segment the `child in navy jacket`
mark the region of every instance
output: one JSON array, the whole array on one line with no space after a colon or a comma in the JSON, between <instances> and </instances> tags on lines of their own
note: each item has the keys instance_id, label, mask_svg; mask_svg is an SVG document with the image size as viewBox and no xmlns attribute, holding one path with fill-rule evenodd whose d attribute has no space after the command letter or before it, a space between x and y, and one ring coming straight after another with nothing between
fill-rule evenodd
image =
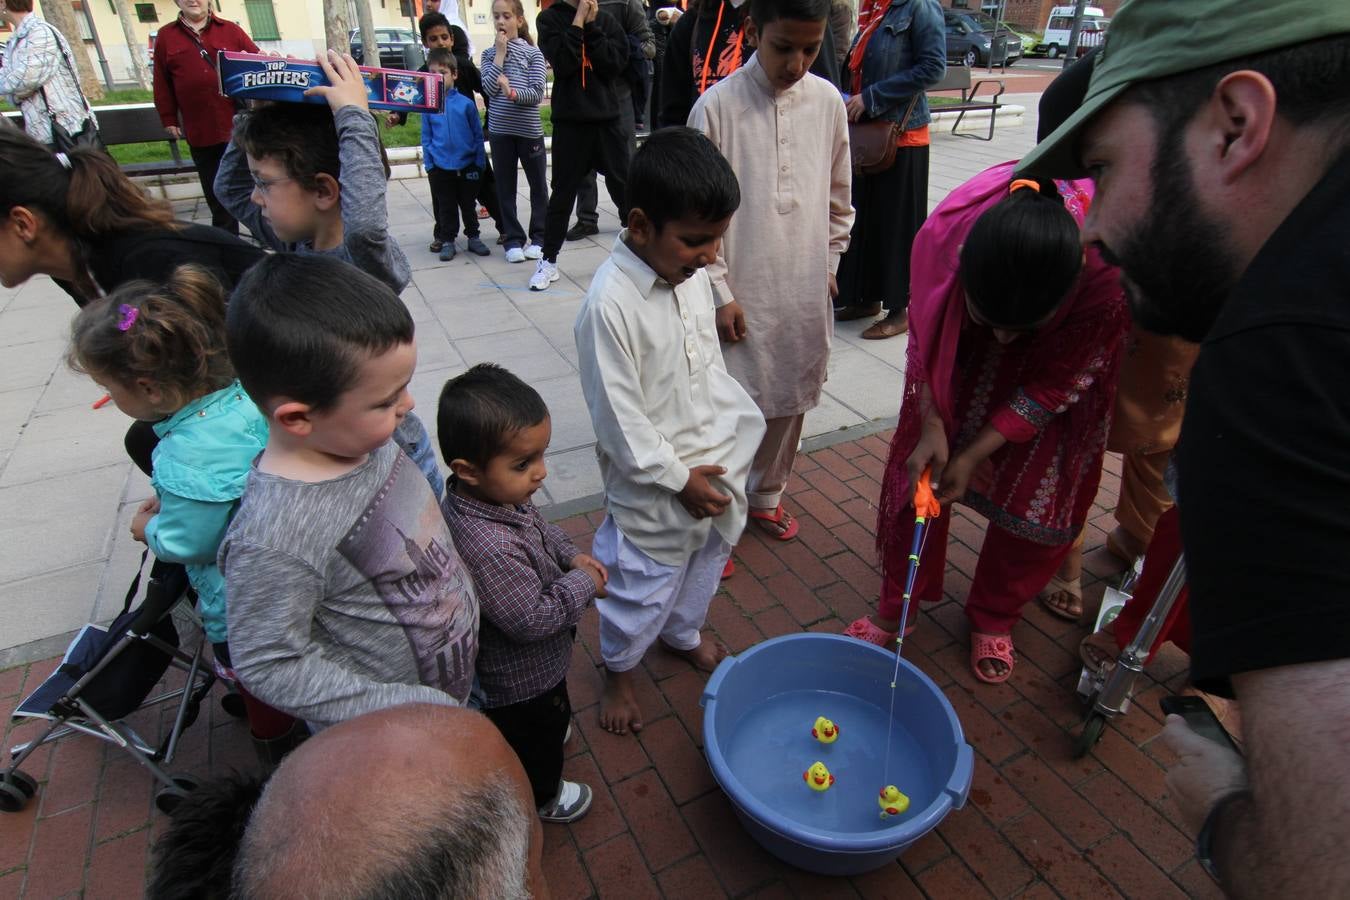
<instances>
[{"instance_id":1,"label":"child in navy jacket","mask_svg":"<svg viewBox=\"0 0 1350 900\"><path fill-rule=\"evenodd\" d=\"M439 47L428 55L428 70L443 76L446 90L445 108L442 113L424 115L422 121L423 158L431 191L436 200L433 206L437 219L437 232L444 242L438 257L445 262L456 256L455 240L459 232L461 218L469 252L482 256L489 256L490 250L480 239L476 203L486 159L482 126L477 105L454 88L458 67L453 52Z\"/></svg>"}]
</instances>

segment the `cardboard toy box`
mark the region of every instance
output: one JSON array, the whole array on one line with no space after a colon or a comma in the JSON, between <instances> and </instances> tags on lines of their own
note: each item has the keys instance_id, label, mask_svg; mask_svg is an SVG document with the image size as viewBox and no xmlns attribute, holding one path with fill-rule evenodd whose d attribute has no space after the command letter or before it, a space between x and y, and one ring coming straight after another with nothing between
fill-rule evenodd
<instances>
[{"instance_id":1,"label":"cardboard toy box","mask_svg":"<svg viewBox=\"0 0 1350 900\"><path fill-rule=\"evenodd\" d=\"M221 93L236 100L271 100L289 102L327 103L322 96L304 96L307 89L328 84L323 71L316 61L221 50L218 55ZM370 108L415 113L434 113L444 109L445 95L442 77L437 74L361 66Z\"/></svg>"}]
</instances>

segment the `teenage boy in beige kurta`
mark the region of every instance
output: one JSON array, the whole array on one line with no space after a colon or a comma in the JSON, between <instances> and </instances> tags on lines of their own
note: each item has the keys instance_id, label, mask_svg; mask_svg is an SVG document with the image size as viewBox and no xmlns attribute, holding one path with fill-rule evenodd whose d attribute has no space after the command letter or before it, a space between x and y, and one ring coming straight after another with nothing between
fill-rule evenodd
<instances>
[{"instance_id":1,"label":"teenage boy in beige kurta","mask_svg":"<svg viewBox=\"0 0 1350 900\"><path fill-rule=\"evenodd\" d=\"M796 521L782 510L781 499L794 463L805 412L817 405L826 374L833 327L830 299L836 294L835 272L848 243L854 216L850 198L851 166L845 106L836 88L808 72L827 25L829 0L753 1L749 34L758 39L758 50L743 67L708 90L693 107L688 124L705 132L729 160L741 184L742 202L724 238L717 262L708 269L718 296L718 323L727 369L754 398L766 418L767 431L754 458L747 487L751 520L772 536L785 541L797 533Z\"/></svg>"}]
</instances>

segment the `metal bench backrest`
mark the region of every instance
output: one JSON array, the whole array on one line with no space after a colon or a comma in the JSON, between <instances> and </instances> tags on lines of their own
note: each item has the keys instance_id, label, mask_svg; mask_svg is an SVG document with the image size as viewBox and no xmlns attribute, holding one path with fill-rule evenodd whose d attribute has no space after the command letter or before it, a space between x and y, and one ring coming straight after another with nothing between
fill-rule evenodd
<instances>
[{"instance_id":1,"label":"metal bench backrest","mask_svg":"<svg viewBox=\"0 0 1350 900\"><path fill-rule=\"evenodd\" d=\"M949 65L942 80L937 84L927 88L927 92L954 91L961 91L963 95L971 86L971 70L964 66L955 66Z\"/></svg>"}]
</instances>

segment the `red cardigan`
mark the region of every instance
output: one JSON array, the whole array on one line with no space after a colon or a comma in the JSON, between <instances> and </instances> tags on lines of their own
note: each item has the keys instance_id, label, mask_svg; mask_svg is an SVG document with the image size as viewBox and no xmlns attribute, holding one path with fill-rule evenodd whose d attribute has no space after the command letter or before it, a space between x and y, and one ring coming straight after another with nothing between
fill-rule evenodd
<instances>
[{"instance_id":1,"label":"red cardigan","mask_svg":"<svg viewBox=\"0 0 1350 900\"><path fill-rule=\"evenodd\" d=\"M178 126L180 113L186 138L190 145L201 147L226 143L230 139L235 108L232 101L221 95L214 60L217 50L258 52L258 47L241 27L211 14L199 37L214 62L209 63L204 59L188 26L179 18L160 29L154 46L153 69L154 104L165 127Z\"/></svg>"}]
</instances>

